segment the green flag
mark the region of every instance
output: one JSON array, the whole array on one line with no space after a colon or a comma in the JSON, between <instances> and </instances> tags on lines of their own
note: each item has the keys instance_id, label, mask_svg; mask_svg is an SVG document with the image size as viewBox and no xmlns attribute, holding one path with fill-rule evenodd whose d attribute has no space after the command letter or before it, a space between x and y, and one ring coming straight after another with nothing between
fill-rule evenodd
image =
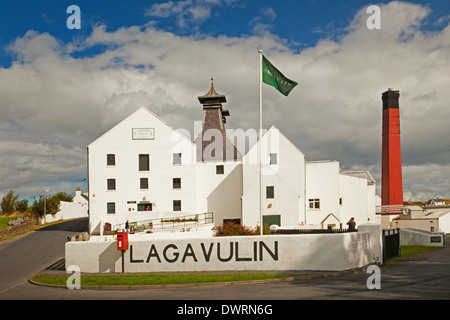
<instances>
[{"instance_id":1,"label":"green flag","mask_svg":"<svg viewBox=\"0 0 450 320\"><path fill-rule=\"evenodd\" d=\"M280 92L287 97L290 92L298 83L285 77L280 71L276 68L262 55L262 74L263 82L276 88Z\"/></svg>"}]
</instances>

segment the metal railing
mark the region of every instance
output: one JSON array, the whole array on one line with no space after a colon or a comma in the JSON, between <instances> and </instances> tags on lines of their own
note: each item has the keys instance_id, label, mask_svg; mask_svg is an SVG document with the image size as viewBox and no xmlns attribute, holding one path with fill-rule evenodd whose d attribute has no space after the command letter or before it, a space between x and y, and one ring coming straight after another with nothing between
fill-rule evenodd
<instances>
[{"instance_id":1,"label":"metal railing","mask_svg":"<svg viewBox=\"0 0 450 320\"><path fill-rule=\"evenodd\" d=\"M379 206L376 206L376 214L382 214L380 215L387 214L385 215L394 214L402 214L404 211L404 206L402 205L383 205Z\"/></svg>"},{"instance_id":2,"label":"metal railing","mask_svg":"<svg viewBox=\"0 0 450 320\"><path fill-rule=\"evenodd\" d=\"M199 225L208 224L213 223L213 212L208 212L206 213L196 214L179 216L171 217L148 219L147 220L131 221L129 223L130 229L133 225L135 232L142 232L148 230L154 231L155 230L161 230L178 229L191 227ZM125 230L125 222L120 224L116 224L113 228L114 231L119 230Z\"/></svg>"},{"instance_id":3,"label":"metal railing","mask_svg":"<svg viewBox=\"0 0 450 320\"><path fill-rule=\"evenodd\" d=\"M358 230L351 231L348 229L283 229L279 228L281 229L271 230L271 234L279 234L277 235L284 234L325 234L340 233L355 232Z\"/></svg>"}]
</instances>

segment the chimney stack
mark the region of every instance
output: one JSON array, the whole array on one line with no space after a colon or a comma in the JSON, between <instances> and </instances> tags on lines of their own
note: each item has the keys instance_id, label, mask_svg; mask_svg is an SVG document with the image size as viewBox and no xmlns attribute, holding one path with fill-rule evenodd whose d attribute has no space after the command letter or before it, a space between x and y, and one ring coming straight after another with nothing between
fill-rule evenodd
<instances>
[{"instance_id":1,"label":"chimney stack","mask_svg":"<svg viewBox=\"0 0 450 320\"><path fill-rule=\"evenodd\" d=\"M403 205L402 167L401 156L400 131L399 99L400 95L399 92L390 88L382 94L383 108L382 142L382 185L381 189L382 195L382 205Z\"/></svg>"},{"instance_id":2,"label":"chimney stack","mask_svg":"<svg viewBox=\"0 0 450 320\"><path fill-rule=\"evenodd\" d=\"M207 94L198 97L199 101L203 106L203 126L201 134L193 140L197 147L197 161L217 161L238 160L243 157L232 141L227 138L225 129L226 119L230 114L229 110L223 109L222 104L227 102L225 95L218 94L215 90L212 78L211 81L211 88Z\"/></svg>"}]
</instances>

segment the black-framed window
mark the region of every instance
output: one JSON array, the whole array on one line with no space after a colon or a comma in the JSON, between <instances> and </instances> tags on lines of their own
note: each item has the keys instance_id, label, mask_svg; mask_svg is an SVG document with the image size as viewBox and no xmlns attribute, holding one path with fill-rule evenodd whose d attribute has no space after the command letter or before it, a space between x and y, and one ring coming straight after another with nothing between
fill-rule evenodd
<instances>
[{"instance_id":1,"label":"black-framed window","mask_svg":"<svg viewBox=\"0 0 450 320\"><path fill-rule=\"evenodd\" d=\"M115 166L115 154L107 154L107 166Z\"/></svg>"},{"instance_id":2,"label":"black-framed window","mask_svg":"<svg viewBox=\"0 0 450 320\"><path fill-rule=\"evenodd\" d=\"M320 209L320 199L318 198L312 198L314 199L309 199L309 209Z\"/></svg>"},{"instance_id":3,"label":"black-framed window","mask_svg":"<svg viewBox=\"0 0 450 320\"><path fill-rule=\"evenodd\" d=\"M149 154L139 154L139 171L149 171L149 163L150 159Z\"/></svg>"},{"instance_id":4,"label":"black-framed window","mask_svg":"<svg viewBox=\"0 0 450 320\"><path fill-rule=\"evenodd\" d=\"M107 213L110 214L115 214L116 210L115 209L115 203L113 202L108 202L107 205Z\"/></svg>"},{"instance_id":5,"label":"black-framed window","mask_svg":"<svg viewBox=\"0 0 450 320\"><path fill-rule=\"evenodd\" d=\"M140 189L143 190L147 190L149 185L148 182L148 178L140 178Z\"/></svg>"},{"instance_id":6,"label":"black-framed window","mask_svg":"<svg viewBox=\"0 0 450 320\"><path fill-rule=\"evenodd\" d=\"M224 174L224 165L217 165L216 168L216 174Z\"/></svg>"},{"instance_id":7,"label":"black-framed window","mask_svg":"<svg viewBox=\"0 0 450 320\"><path fill-rule=\"evenodd\" d=\"M273 199L274 197L274 186L266 186L266 199Z\"/></svg>"},{"instance_id":8,"label":"black-framed window","mask_svg":"<svg viewBox=\"0 0 450 320\"><path fill-rule=\"evenodd\" d=\"M107 179L107 190L116 190L116 179Z\"/></svg>"},{"instance_id":9,"label":"black-framed window","mask_svg":"<svg viewBox=\"0 0 450 320\"><path fill-rule=\"evenodd\" d=\"M181 189L181 178L173 178L173 189Z\"/></svg>"},{"instance_id":10,"label":"black-framed window","mask_svg":"<svg viewBox=\"0 0 450 320\"><path fill-rule=\"evenodd\" d=\"M173 211L181 211L181 200L173 200Z\"/></svg>"}]
</instances>

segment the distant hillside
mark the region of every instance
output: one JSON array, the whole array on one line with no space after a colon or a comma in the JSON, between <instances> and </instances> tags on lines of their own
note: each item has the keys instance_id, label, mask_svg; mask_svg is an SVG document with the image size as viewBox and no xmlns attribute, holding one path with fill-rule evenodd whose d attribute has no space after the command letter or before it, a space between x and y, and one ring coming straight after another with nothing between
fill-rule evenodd
<instances>
[{"instance_id":1,"label":"distant hillside","mask_svg":"<svg viewBox=\"0 0 450 320\"><path fill-rule=\"evenodd\" d=\"M427 201L404 201L404 205L407 206L422 206L422 207L426 205ZM445 201L445 205L448 206L450 205L450 199L441 199Z\"/></svg>"}]
</instances>

